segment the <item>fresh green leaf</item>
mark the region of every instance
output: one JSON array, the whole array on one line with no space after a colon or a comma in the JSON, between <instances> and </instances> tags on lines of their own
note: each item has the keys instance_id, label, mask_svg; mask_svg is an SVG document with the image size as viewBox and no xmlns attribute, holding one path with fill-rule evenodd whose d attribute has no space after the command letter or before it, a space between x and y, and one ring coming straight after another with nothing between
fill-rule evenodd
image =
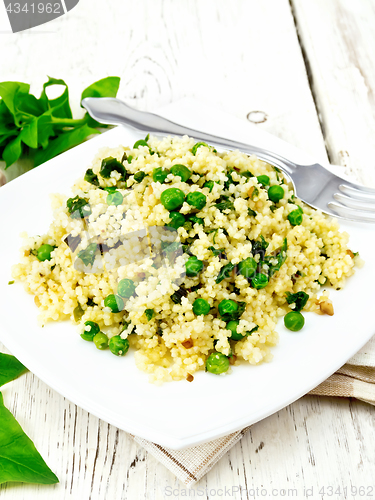
<instances>
[{"instance_id":1,"label":"fresh green leaf","mask_svg":"<svg viewBox=\"0 0 375 500\"><path fill-rule=\"evenodd\" d=\"M5 408L2 395L0 391L0 484L11 481L14 482L22 482L42 484L54 484L59 482L58 478L49 468L41 456L36 449L33 443L23 430L9 410Z\"/></svg>"},{"instance_id":2,"label":"fresh green leaf","mask_svg":"<svg viewBox=\"0 0 375 500\"><path fill-rule=\"evenodd\" d=\"M24 155L31 158L36 166L67 150L81 143L91 134L99 133L96 128L106 126L100 124L91 118L87 112L81 119L73 119L69 101L69 91L65 80L48 77L48 81L43 86L43 90L39 99L30 93L30 85L20 82L0 82L0 151L7 168ZM102 97L116 97L120 79L116 77L109 77L94 83L83 92L83 97L91 96ZM62 94L58 97L50 100L47 94L48 86L62 86ZM29 148L23 148L24 143Z\"/></svg>"},{"instance_id":3,"label":"fresh green leaf","mask_svg":"<svg viewBox=\"0 0 375 500\"><path fill-rule=\"evenodd\" d=\"M3 100L1 100L0 103L0 134L2 134L8 132L10 127L15 127L13 114L11 113Z\"/></svg>"},{"instance_id":4,"label":"fresh green leaf","mask_svg":"<svg viewBox=\"0 0 375 500\"><path fill-rule=\"evenodd\" d=\"M118 90L120 82L120 77L107 77L96 82L91 85L84 90L81 97L81 100L87 97L116 97ZM105 124L101 124L88 115L88 125L91 127L99 127L104 128L109 126Z\"/></svg>"},{"instance_id":5,"label":"fresh green leaf","mask_svg":"<svg viewBox=\"0 0 375 500\"><path fill-rule=\"evenodd\" d=\"M72 118L72 112L70 107L69 98L69 94L68 87L64 80L48 77L48 81L43 85L43 90L40 97L39 101L43 104L44 111L52 110L53 116L63 118ZM47 88L54 85L60 85L66 87L60 96L54 99L49 99L46 93Z\"/></svg>"},{"instance_id":6,"label":"fresh green leaf","mask_svg":"<svg viewBox=\"0 0 375 500\"><path fill-rule=\"evenodd\" d=\"M88 97L116 97L119 87L120 81L120 77L107 77L96 82L92 84L84 90L82 94L81 99Z\"/></svg>"},{"instance_id":7,"label":"fresh green leaf","mask_svg":"<svg viewBox=\"0 0 375 500\"><path fill-rule=\"evenodd\" d=\"M24 121L28 121L33 118L41 115L45 110L43 105L34 95L30 94L21 93L17 93L15 97L14 102L15 110L18 112L20 120Z\"/></svg>"},{"instance_id":8,"label":"fresh green leaf","mask_svg":"<svg viewBox=\"0 0 375 500\"><path fill-rule=\"evenodd\" d=\"M0 96L8 109L15 119L15 123L18 127L20 125L17 118L17 110L15 104L15 99L18 94L29 94L30 85L20 82L0 82Z\"/></svg>"},{"instance_id":9,"label":"fresh green leaf","mask_svg":"<svg viewBox=\"0 0 375 500\"><path fill-rule=\"evenodd\" d=\"M1 386L17 378L21 375L27 371L27 368L17 360L14 356L2 353L0 353L0 386Z\"/></svg>"},{"instance_id":10,"label":"fresh green leaf","mask_svg":"<svg viewBox=\"0 0 375 500\"><path fill-rule=\"evenodd\" d=\"M31 148L35 148L35 150L38 146L38 120L39 119L35 118L29 122L26 126L24 126L20 134L20 135L22 142Z\"/></svg>"},{"instance_id":11,"label":"fresh green leaf","mask_svg":"<svg viewBox=\"0 0 375 500\"><path fill-rule=\"evenodd\" d=\"M83 126L73 130L61 133L61 135L55 139L51 140L48 146L43 150L37 150L35 157L35 167L43 163L69 149L83 142L90 135L99 133L99 131L84 124Z\"/></svg>"},{"instance_id":12,"label":"fresh green leaf","mask_svg":"<svg viewBox=\"0 0 375 500\"><path fill-rule=\"evenodd\" d=\"M14 139L11 140L6 146L3 152L2 157L3 159L6 163L5 169L9 168L13 163L19 159L22 153L21 135L20 137L20 135Z\"/></svg>"}]
</instances>

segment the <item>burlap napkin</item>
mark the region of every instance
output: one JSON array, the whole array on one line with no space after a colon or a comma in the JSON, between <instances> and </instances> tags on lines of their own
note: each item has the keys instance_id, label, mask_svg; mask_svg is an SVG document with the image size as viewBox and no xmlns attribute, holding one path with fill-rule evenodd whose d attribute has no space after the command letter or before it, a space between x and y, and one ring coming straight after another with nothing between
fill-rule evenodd
<instances>
[{"instance_id":1,"label":"burlap napkin","mask_svg":"<svg viewBox=\"0 0 375 500\"><path fill-rule=\"evenodd\" d=\"M187 486L191 486L202 478L217 462L225 453L241 439L251 426L208 443L178 451L167 448L133 435L134 440L141 445L165 466L179 479ZM308 394L322 396L349 397L357 398L375 406L375 336L367 344L340 369Z\"/></svg>"}]
</instances>

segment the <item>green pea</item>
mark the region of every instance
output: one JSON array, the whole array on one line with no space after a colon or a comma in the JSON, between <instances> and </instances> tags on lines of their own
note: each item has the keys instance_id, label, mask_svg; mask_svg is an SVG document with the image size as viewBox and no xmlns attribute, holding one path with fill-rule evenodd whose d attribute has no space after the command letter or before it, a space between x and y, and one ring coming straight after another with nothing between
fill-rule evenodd
<instances>
[{"instance_id":1,"label":"green pea","mask_svg":"<svg viewBox=\"0 0 375 500\"><path fill-rule=\"evenodd\" d=\"M171 211L169 215L169 216L171 220L167 225L169 227L173 227L171 228L177 229L185 224L185 219L184 215L178 212L172 211Z\"/></svg>"},{"instance_id":2,"label":"green pea","mask_svg":"<svg viewBox=\"0 0 375 500\"><path fill-rule=\"evenodd\" d=\"M175 164L171 169L171 173L175 176L180 176L182 182L185 182L191 177L192 173L190 169L185 166L181 164Z\"/></svg>"},{"instance_id":3,"label":"green pea","mask_svg":"<svg viewBox=\"0 0 375 500\"><path fill-rule=\"evenodd\" d=\"M304 317L300 312L296 312L292 311L288 313L287 313L284 318L284 324L286 328L290 330L295 332L300 330L303 328L305 321Z\"/></svg>"},{"instance_id":4,"label":"green pea","mask_svg":"<svg viewBox=\"0 0 375 500\"><path fill-rule=\"evenodd\" d=\"M100 328L98 324L94 322L90 321L86 321L84 325L90 327L89 331L85 329L81 335L80 335L84 340L89 341L93 341L94 336L100 332Z\"/></svg>"},{"instance_id":5,"label":"green pea","mask_svg":"<svg viewBox=\"0 0 375 500\"><path fill-rule=\"evenodd\" d=\"M153 174L152 177L154 182L160 182L162 185L165 181L170 172L168 171L170 170L164 169L162 167L158 167L153 170Z\"/></svg>"},{"instance_id":6,"label":"green pea","mask_svg":"<svg viewBox=\"0 0 375 500\"><path fill-rule=\"evenodd\" d=\"M283 198L285 193L283 188L282 187L278 185L273 185L275 186L271 186L268 191L268 196L271 201L275 203L277 203Z\"/></svg>"},{"instance_id":7,"label":"green pea","mask_svg":"<svg viewBox=\"0 0 375 500\"><path fill-rule=\"evenodd\" d=\"M198 275L202 270L204 266L203 262L193 255L194 256L190 256L185 265L186 265L186 275L189 277L193 277Z\"/></svg>"},{"instance_id":8,"label":"green pea","mask_svg":"<svg viewBox=\"0 0 375 500\"><path fill-rule=\"evenodd\" d=\"M102 350L106 349L108 346L108 344L109 340L107 335L102 332L98 333L94 336L93 341L98 350Z\"/></svg>"},{"instance_id":9,"label":"green pea","mask_svg":"<svg viewBox=\"0 0 375 500\"><path fill-rule=\"evenodd\" d=\"M287 217L291 225L294 226L301 225L303 221L303 211L299 206L298 209L294 210L293 211L289 213L288 217Z\"/></svg>"},{"instance_id":10,"label":"green pea","mask_svg":"<svg viewBox=\"0 0 375 500\"><path fill-rule=\"evenodd\" d=\"M105 307L109 307L113 313L117 313L124 309L124 303L122 299L119 295L111 294L104 299L104 305Z\"/></svg>"},{"instance_id":11,"label":"green pea","mask_svg":"<svg viewBox=\"0 0 375 500\"><path fill-rule=\"evenodd\" d=\"M169 188L164 190L161 195L160 200L163 206L168 210L174 210L180 207L184 203L185 197L183 191L177 188Z\"/></svg>"},{"instance_id":12,"label":"green pea","mask_svg":"<svg viewBox=\"0 0 375 500\"><path fill-rule=\"evenodd\" d=\"M146 172L140 171L134 174L134 180L138 183L142 182L142 181L145 177L148 174L144 173Z\"/></svg>"},{"instance_id":13,"label":"green pea","mask_svg":"<svg viewBox=\"0 0 375 500\"><path fill-rule=\"evenodd\" d=\"M51 260L51 254L52 252L56 247L53 246L48 244L44 244L40 246L37 252L37 257L39 261Z\"/></svg>"},{"instance_id":14,"label":"green pea","mask_svg":"<svg viewBox=\"0 0 375 500\"><path fill-rule=\"evenodd\" d=\"M210 180L212 181L208 181L203 184L204 189L205 188L208 188L210 193L211 193L214 186L214 181Z\"/></svg>"},{"instance_id":15,"label":"green pea","mask_svg":"<svg viewBox=\"0 0 375 500\"><path fill-rule=\"evenodd\" d=\"M227 330L231 331L231 335L230 338L235 341L241 340L246 335L243 335L237 332L237 327L239 323L239 321L237 320L232 320L227 323L226 328Z\"/></svg>"},{"instance_id":16,"label":"green pea","mask_svg":"<svg viewBox=\"0 0 375 500\"><path fill-rule=\"evenodd\" d=\"M224 299L219 303L218 308L219 313L222 317L225 314L232 313L236 312L238 309L238 304L234 301L230 299Z\"/></svg>"},{"instance_id":17,"label":"green pea","mask_svg":"<svg viewBox=\"0 0 375 500\"><path fill-rule=\"evenodd\" d=\"M205 299L199 298L194 301L193 306L193 310L194 314L199 315L206 315L209 313L210 309L210 304Z\"/></svg>"},{"instance_id":18,"label":"green pea","mask_svg":"<svg viewBox=\"0 0 375 500\"><path fill-rule=\"evenodd\" d=\"M199 142L197 143L193 146L193 147L191 151L193 155L196 155L197 149L202 146L209 147L207 143L203 142Z\"/></svg>"},{"instance_id":19,"label":"green pea","mask_svg":"<svg viewBox=\"0 0 375 500\"><path fill-rule=\"evenodd\" d=\"M200 210L206 205L206 197L203 193L197 191L188 193L186 198L186 202L190 205Z\"/></svg>"},{"instance_id":20,"label":"green pea","mask_svg":"<svg viewBox=\"0 0 375 500\"><path fill-rule=\"evenodd\" d=\"M110 178L111 176L112 171L116 171L120 173L122 178L124 179L126 174L126 171L124 167L121 162L120 162L116 159L112 157L108 157L108 158L103 159L101 164L100 175L104 178Z\"/></svg>"},{"instance_id":21,"label":"green pea","mask_svg":"<svg viewBox=\"0 0 375 500\"><path fill-rule=\"evenodd\" d=\"M255 275L258 263L251 257L249 257L239 263L238 266L238 272L246 278L251 278Z\"/></svg>"},{"instance_id":22,"label":"green pea","mask_svg":"<svg viewBox=\"0 0 375 500\"><path fill-rule=\"evenodd\" d=\"M257 176L257 178L258 182L264 186L264 187L269 185L270 184L270 180L269 176L265 175L259 175L261 176Z\"/></svg>"},{"instance_id":23,"label":"green pea","mask_svg":"<svg viewBox=\"0 0 375 500\"><path fill-rule=\"evenodd\" d=\"M219 352L214 352L207 358L206 363L206 370L211 373L216 374L220 374L226 372L229 368L230 363L229 362L229 358L223 354Z\"/></svg>"},{"instance_id":24,"label":"green pea","mask_svg":"<svg viewBox=\"0 0 375 500\"><path fill-rule=\"evenodd\" d=\"M268 276L264 274L260 273L259 273L255 275L251 281L251 285L256 289L260 289L265 288L268 284L269 283Z\"/></svg>"},{"instance_id":25,"label":"green pea","mask_svg":"<svg viewBox=\"0 0 375 500\"><path fill-rule=\"evenodd\" d=\"M134 282L130 279L122 279L118 284L118 295L119 295L124 298L130 298L135 292L136 286Z\"/></svg>"},{"instance_id":26,"label":"green pea","mask_svg":"<svg viewBox=\"0 0 375 500\"><path fill-rule=\"evenodd\" d=\"M116 191L116 192L108 194L107 199L106 198L107 205L112 205L117 206L122 204L123 200L123 195L118 191Z\"/></svg>"},{"instance_id":27,"label":"green pea","mask_svg":"<svg viewBox=\"0 0 375 500\"><path fill-rule=\"evenodd\" d=\"M128 352L129 348L129 340L127 339L122 339L120 335L117 335L112 337L109 341L109 348L112 353L118 356L123 356Z\"/></svg>"},{"instance_id":28,"label":"green pea","mask_svg":"<svg viewBox=\"0 0 375 500\"><path fill-rule=\"evenodd\" d=\"M136 141L133 147L133 149L138 149L140 145L141 146L145 146L149 148L149 147L148 143L144 140L140 140Z\"/></svg>"}]
</instances>

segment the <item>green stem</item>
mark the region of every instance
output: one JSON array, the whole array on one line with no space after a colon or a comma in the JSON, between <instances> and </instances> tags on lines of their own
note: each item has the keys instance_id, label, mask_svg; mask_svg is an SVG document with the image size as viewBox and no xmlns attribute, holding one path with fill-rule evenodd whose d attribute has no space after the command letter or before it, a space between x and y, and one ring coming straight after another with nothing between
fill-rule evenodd
<instances>
[{"instance_id":1,"label":"green stem","mask_svg":"<svg viewBox=\"0 0 375 500\"><path fill-rule=\"evenodd\" d=\"M53 124L66 126L69 127L74 127L86 124L88 120L88 116L87 112L84 117L80 119L58 118L51 116Z\"/></svg>"}]
</instances>

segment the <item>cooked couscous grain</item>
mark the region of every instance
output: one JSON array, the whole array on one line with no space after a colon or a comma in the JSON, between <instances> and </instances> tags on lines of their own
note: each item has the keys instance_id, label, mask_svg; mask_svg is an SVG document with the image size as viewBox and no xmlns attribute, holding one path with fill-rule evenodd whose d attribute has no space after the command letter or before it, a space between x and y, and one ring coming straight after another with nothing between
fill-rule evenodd
<instances>
[{"instance_id":1,"label":"cooked couscous grain","mask_svg":"<svg viewBox=\"0 0 375 500\"><path fill-rule=\"evenodd\" d=\"M116 336L116 353L124 354L120 339L128 339L138 368L150 374L150 381L157 383L173 380L193 380L193 373L208 367L212 373L229 373L241 359L253 365L272 359L270 348L278 342L276 325L279 318L296 308L296 303L287 304L286 295L304 291L309 296L303 311L334 313L327 291L318 301L317 294L322 286L344 287L346 278L353 274L356 257L348 247L349 234L340 231L337 221L309 207L295 197L293 190L278 170L256 158L237 151L218 153L211 147L185 136L181 138L150 139L137 142L133 148L123 147L101 150L84 176L73 185L71 199L61 195L53 195L54 220L45 236L25 237L21 260L13 269L13 278L23 282L27 291L35 296L40 321L70 319L78 323L80 333L86 332L85 340L92 340L84 323L92 322L109 340ZM107 341L96 346L102 349L108 345Z\"/></svg>"}]
</instances>

